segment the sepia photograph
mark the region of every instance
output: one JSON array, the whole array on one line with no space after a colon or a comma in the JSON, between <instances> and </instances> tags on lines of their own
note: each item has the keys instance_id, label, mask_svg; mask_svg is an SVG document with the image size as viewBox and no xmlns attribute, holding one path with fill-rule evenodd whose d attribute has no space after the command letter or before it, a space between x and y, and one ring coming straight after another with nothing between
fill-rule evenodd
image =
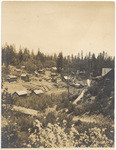
<instances>
[{"instance_id":1,"label":"sepia photograph","mask_svg":"<svg viewBox=\"0 0 116 150\"><path fill-rule=\"evenodd\" d=\"M114 119L114 83L115 79L114 75L115 69L114 62L115 64L115 3L110 1L2 1L1 6L1 77L1 148L53 148L107 148L114 149L115 144L114 139L114 130L115 126Z\"/></svg>"}]
</instances>

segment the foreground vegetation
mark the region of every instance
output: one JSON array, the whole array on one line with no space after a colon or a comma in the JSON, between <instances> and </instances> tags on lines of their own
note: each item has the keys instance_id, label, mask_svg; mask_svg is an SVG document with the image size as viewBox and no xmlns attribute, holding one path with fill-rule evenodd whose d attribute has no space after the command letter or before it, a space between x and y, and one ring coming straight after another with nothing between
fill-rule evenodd
<instances>
[{"instance_id":1,"label":"foreground vegetation","mask_svg":"<svg viewBox=\"0 0 116 150\"><path fill-rule=\"evenodd\" d=\"M70 101L66 98L64 96L64 100L58 98L55 102L54 100L52 104L50 99L49 98L47 102L46 100L46 105L44 105L48 107L41 107L41 102L40 100L39 110L41 115L35 116L31 116L20 113L12 110L12 105L8 105L4 102L9 102L10 104L10 96L7 96L8 100L3 102L5 103L2 106L2 115L6 118L8 122L8 126L3 127L2 130L2 147L7 148L18 148L16 147L23 148L27 147L30 148L40 148L42 147L46 148L57 147L55 148L64 147L113 147L114 145L114 132L113 121L110 112L110 110L106 116L100 108L99 110L99 114L104 114L104 117L110 116L109 120L105 122L88 122L82 121L78 119L74 122L73 117L77 115L80 116L89 110L93 113L96 114L96 110L97 110L97 116L98 114L98 109L92 110L94 103L88 104L90 103L86 103L86 106L81 103L76 106ZM87 98L87 94L94 91L94 88L91 89L89 88L84 98ZM55 109L51 109L51 111L46 111L48 110L46 109L51 107L56 106ZM78 105L80 106L81 104L81 108L79 111ZM104 105L103 102L102 105ZM85 101L84 99L82 100Z\"/></svg>"},{"instance_id":2,"label":"foreground vegetation","mask_svg":"<svg viewBox=\"0 0 116 150\"><path fill-rule=\"evenodd\" d=\"M106 122L105 124L95 123L88 123L78 120L75 122L72 120L73 116L69 115L64 112L60 111L58 113L55 111L49 113L45 116L37 117L28 116L18 112L13 111L12 113L11 108L7 108L7 112L6 110L2 113L5 118L7 114L7 120L9 121L8 126L2 128L2 147L14 148L19 147L19 148L26 147L32 148L45 147L49 148L52 147L100 147L111 147L114 145L113 138L114 134L113 127L109 124Z\"/></svg>"},{"instance_id":3,"label":"foreground vegetation","mask_svg":"<svg viewBox=\"0 0 116 150\"><path fill-rule=\"evenodd\" d=\"M78 90L79 93L70 93L70 98L67 91L58 94L48 94L47 92L40 96L34 95L27 96L26 98L18 98L14 99L10 93L6 92L2 94L2 117L7 121L6 125L2 127L2 148L37 148L70 147L114 147L114 80L109 80L106 79L95 82L91 87L86 87L86 91L81 99L77 104L73 104L73 101L77 98L79 94L82 89ZM91 76L96 76L101 75L101 71L103 67L107 67L114 68L114 58L109 57L105 52L101 53L96 56L90 53L87 56L83 57L83 52L75 56L70 56L64 57L62 53L57 56L55 53L54 56L47 56L38 50L37 54L32 53L27 49L22 49L20 46L19 52L15 50L15 46L9 45L6 44L2 49L2 63L3 67L2 74L4 77L10 74L9 65L14 65L17 69L24 65L25 67L25 71L33 76L34 71L40 69L49 67L50 68L56 66L57 68L57 72L60 73L61 77L65 75L69 75L72 77L78 78L78 80L86 79ZM13 105L19 106L36 110L39 112L37 116L27 115L18 111L13 111ZM96 118L100 115L103 115L105 121L100 122L99 120L95 121L82 121L83 115L87 116L91 119L94 114ZM78 70L84 72L84 76L82 73L80 79L77 73ZM57 83L57 88L61 88L60 87ZM77 117L76 121L73 117Z\"/></svg>"}]
</instances>

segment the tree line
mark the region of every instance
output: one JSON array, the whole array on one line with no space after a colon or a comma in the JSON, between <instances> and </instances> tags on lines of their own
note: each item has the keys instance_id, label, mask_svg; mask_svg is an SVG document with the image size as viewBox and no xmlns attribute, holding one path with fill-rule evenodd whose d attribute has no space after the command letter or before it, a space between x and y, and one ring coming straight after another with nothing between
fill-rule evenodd
<instances>
[{"instance_id":1,"label":"tree line","mask_svg":"<svg viewBox=\"0 0 116 150\"><path fill-rule=\"evenodd\" d=\"M41 52L39 48L37 54L34 54L33 50L32 49L31 53L29 49L20 47L18 51L16 51L15 45L11 45L5 44L6 45L2 46L2 65L4 64L7 68L9 65L13 65L17 67L25 66L26 70L30 73L33 73L33 71L44 68L49 67L57 67L57 71L60 73L67 74L76 74L78 70L79 71L84 71L86 75L86 76L90 76L91 73L93 76L97 76L101 74L102 67L103 68L114 68L114 57L108 56L106 52L99 53L97 56L93 53L89 52L85 57L82 50L81 53L77 53L77 55L73 55L63 56L63 54L61 51L58 55L54 53L53 55L47 55Z\"/></svg>"}]
</instances>

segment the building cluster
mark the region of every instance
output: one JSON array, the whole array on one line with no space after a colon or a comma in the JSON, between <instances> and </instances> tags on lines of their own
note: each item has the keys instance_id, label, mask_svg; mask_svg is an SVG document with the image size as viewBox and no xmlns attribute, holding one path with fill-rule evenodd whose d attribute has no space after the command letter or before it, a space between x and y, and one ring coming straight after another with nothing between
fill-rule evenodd
<instances>
[{"instance_id":1,"label":"building cluster","mask_svg":"<svg viewBox=\"0 0 116 150\"><path fill-rule=\"evenodd\" d=\"M36 89L34 90L30 90L32 91L27 90L15 91L12 95L12 96L15 100L15 98L23 97L32 96L32 95L41 96L39 95L44 93L44 91L40 89Z\"/></svg>"},{"instance_id":2,"label":"building cluster","mask_svg":"<svg viewBox=\"0 0 116 150\"><path fill-rule=\"evenodd\" d=\"M19 69L13 69L12 73L13 71L12 75L8 75L6 79L6 81L11 82L17 81L18 77L19 78L24 81L27 82L31 81L30 80L30 78L31 74L30 76L27 72L26 74L25 67L26 66L23 66ZM56 67L52 67L52 68L41 69L34 71L34 74L33 72L34 76L38 77L42 75L43 74L44 76L45 72L46 71L51 71L50 76L51 74L51 78L53 81L57 79L55 79L57 75L57 68Z\"/></svg>"},{"instance_id":3,"label":"building cluster","mask_svg":"<svg viewBox=\"0 0 116 150\"><path fill-rule=\"evenodd\" d=\"M102 68L102 72L101 76L93 77L89 79L87 79L87 83L86 84L87 86L91 86L92 83L96 81L101 80L105 78L107 78L107 80L113 80L114 76L114 70L111 68ZM35 89L31 90L17 91L16 91L12 94L14 98L15 97L23 97L27 96L31 94L39 95L44 93L44 91L40 89ZM58 75L57 72L57 68L55 67L50 68L52 69L48 68L51 72L50 74L51 76L48 80L48 77L44 77L46 80L47 81L51 79L52 82L56 82L56 79L59 78L60 80L61 81L60 77L56 76ZM73 82L72 83L73 79L72 81L71 76L63 76L63 81L67 82L70 86L74 86L76 88L81 88L85 86L79 83ZM30 81L29 76L27 73L22 73L22 70L20 69L16 69L14 70L20 74L20 79L24 81ZM9 76L5 79L9 82L17 81L18 77L14 75L7 75ZM38 77L38 72L39 74L43 74L44 73L45 75L45 70L39 70L34 72L36 77L37 75ZM81 72L82 74L85 72ZM77 72L79 72L78 70Z\"/></svg>"}]
</instances>

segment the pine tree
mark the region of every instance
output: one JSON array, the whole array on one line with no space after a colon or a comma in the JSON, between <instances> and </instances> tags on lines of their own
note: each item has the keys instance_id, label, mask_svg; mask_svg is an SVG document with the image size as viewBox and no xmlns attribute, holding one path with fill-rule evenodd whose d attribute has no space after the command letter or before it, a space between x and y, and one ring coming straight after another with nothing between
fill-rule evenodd
<instances>
[{"instance_id":1,"label":"pine tree","mask_svg":"<svg viewBox=\"0 0 116 150\"><path fill-rule=\"evenodd\" d=\"M57 59L57 70L60 74L61 73L63 66L63 57L62 52L60 52Z\"/></svg>"}]
</instances>

